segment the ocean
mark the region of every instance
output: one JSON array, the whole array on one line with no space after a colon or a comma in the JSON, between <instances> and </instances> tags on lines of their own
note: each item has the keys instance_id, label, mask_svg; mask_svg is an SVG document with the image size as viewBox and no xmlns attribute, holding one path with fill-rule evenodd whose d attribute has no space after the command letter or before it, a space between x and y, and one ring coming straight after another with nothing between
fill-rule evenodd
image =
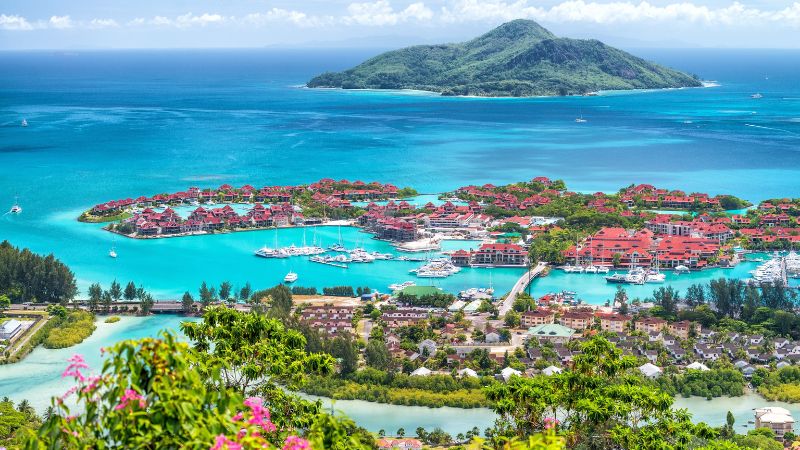
<instances>
[{"instance_id":1,"label":"ocean","mask_svg":"<svg viewBox=\"0 0 800 450\"><path fill-rule=\"evenodd\" d=\"M800 197L800 82L800 51L744 50L633 50L637 55L716 81L715 87L634 93L608 93L595 97L512 99L448 98L417 92L310 90L300 86L314 74L349 67L378 52L362 50L265 50L0 52L0 211L10 207L18 196L23 214L0 216L0 238L41 253L54 253L74 270L83 291L89 283L133 280L164 298L175 298L186 290L195 291L202 280L217 284L224 280L261 287L277 284L289 270L298 272L302 286L365 285L385 290L388 284L407 280L412 263L384 262L343 270L298 260L268 261L252 257L252 251L275 240L272 231L145 241L123 239L74 220L82 210L106 200L182 190L189 186L308 183L325 177L383 181L433 194L468 184L507 183L541 175L564 179L573 190L609 192L636 182L695 191L735 194L754 202L771 197ZM449 291L492 284L499 292L510 287L521 271L511 269L473 269L437 283ZM594 304L606 300L608 293L600 277L586 284L565 286ZM346 229L345 239L380 251L388 248L356 230ZM280 231L280 244L301 243L302 231ZM325 245L335 242L337 231L319 228L318 237ZM558 288L551 277L534 285L535 294ZM106 256L113 245L120 257L115 260ZM573 119L581 114L589 122L578 125Z\"/></svg>"}]
</instances>

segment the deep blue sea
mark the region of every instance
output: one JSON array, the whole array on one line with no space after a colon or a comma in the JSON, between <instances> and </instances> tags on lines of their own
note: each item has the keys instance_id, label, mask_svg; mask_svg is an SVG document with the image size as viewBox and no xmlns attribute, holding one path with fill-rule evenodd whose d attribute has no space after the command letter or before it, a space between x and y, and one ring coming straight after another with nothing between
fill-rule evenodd
<instances>
[{"instance_id":1,"label":"deep blue sea","mask_svg":"<svg viewBox=\"0 0 800 450\"><path fill-rule=\"evenodd\" d=\"M300 261L267 261L254 258L251 251L274 240L273 231L150 241L115 240L96 226L77 223L74 219L85 208L105 200L181 190L191 185L304 183L327 177L383 181L412 186L425 193L435 193L472 183L506 183L541 175L565 179L571 188L583 191L610 190L639 182L713 193L733 193L753 201L776 196L800 196L800 51L736 50L640 50L633 53L717 82L717 87L637 93L610 93L595 97L531 99L444 98L429 94L305 89L298 87L318 72L347 68L378 52L359 50L210 50L204 51L0 52L0 210L6 211L18 195L23 214L0 216L0 238L39 252L54 253L74 269L82 287L93 281L134 280L164 296L176 296L206 280L217 283L226 279L261 287L278 283L290 268L300 274L299 285L367 284L377 288L408 279L409 262L335 269ZM449 291L489 284L488 270L469 270L439 283ZM495 288L509 288L519 271L495 269L491 275ZM600 278L586 289L586 300L601 302L608 294ZM354 230L344 230L347 240L377 249L386 248ZM294 230L280 232L281 244L300 243L302 234ZM318 238L333 244L336 230L318 230ZM121 256L113 261L107 254L112 245ZM573 122L578 114L589 120L583 124ZM540 288L551 290L552 279ZM30 127L19 126L24 117Z\"/></svg>"}]
</instances>

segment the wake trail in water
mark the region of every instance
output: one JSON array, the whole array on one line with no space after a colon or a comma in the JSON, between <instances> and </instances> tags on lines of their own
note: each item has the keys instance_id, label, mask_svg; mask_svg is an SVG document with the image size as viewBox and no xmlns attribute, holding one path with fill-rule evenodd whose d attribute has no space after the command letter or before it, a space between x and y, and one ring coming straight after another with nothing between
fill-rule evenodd
<instances>
[{"instance_id":1,"label":"wake trail in water","mask_svg":"<svg viewBox=\"0 0 800 450\"><path fill-rule=\"evenodd\" d=\"M788 133L794 135L798 135L798 133L788 130L781 129L750 124L745 124L745 126L762 129L778 131Z\"/></svg>"}]
</instances>

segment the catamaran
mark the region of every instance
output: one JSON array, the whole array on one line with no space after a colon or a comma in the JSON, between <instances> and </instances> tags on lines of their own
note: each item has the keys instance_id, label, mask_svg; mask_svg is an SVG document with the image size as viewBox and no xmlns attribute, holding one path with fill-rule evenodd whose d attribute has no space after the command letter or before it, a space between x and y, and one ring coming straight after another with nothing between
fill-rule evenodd
<instances>
[{"instance_id":1,"label":"catamaran","mask_svg":"<svg viewBox=\"0 0 800 450\"><path fill-rule=\"evenodd\" d=\"M11 208L9 212L13 214L17 214L22 212L22 208L20 207L16 198L15 197L15 202L13 206Z\"/></svg>"},{"instance_id":2,"label":"catamaran","mask_svg":"<svg viewBox=\"0 0 800 450\"><path fill-rule=\"evenodd\" d=\"M112 258L117 258L118 255L117 254L114 247L112 247L109 252L109 256Z\"/></svg>"},{"instance_id":3,"label":"catamaran","mask_svg":"<svg viewBox=\"0 0 800 450\"><path fill-rule=\"evenodd\" d=\"M295 273L291 271L284 277L284 282L287 283L292 283L298 280L298 275Z\"/></svg>"}]
</instances>

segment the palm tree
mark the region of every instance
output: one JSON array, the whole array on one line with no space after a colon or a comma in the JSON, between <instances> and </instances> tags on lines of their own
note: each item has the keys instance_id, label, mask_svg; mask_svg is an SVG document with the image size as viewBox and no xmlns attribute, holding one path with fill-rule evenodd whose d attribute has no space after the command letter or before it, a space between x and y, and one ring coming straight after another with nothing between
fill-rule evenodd
<instances>
[{"instance_id":1,"label":"palm tree","mask_svg":"<svg viewBox=\"0 0 800 450\"><path fill-rule=\"evenodd\" d=\"M27 416L31 416L35 414L35 411L28 400L21 400L17 406L17 410L27 415Z\"/></svg>"}]
</instances>

